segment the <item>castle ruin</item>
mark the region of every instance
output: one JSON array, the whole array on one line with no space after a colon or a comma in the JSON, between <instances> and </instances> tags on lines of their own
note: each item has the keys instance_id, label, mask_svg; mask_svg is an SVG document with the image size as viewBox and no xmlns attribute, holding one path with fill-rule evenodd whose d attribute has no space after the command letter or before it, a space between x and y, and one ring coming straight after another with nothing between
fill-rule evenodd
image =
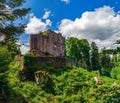
<instances>
[{"instance_id":1,"label":"castle ruin","mask_svg":"<svg viewBox=\"0 0 120 103\"><path fill-rule=\"evenodd\" d=\"M74 62L66 57L65 56L64 52L65 50L65 39L62 35L61 33L56 33L53 31L49 30L42 32L38 34L31 34L30 37L30 53L33 55L28 55L24 56L24 61L23 66L24 64L24 68L23 70L19 72L19 77L21 81L30 80L28 79L33 78L33 74L35 76L35 80L37 85L44 86L47 82L48 78L47 77L46 71L49 72L51 71L51 66L52 68L53 69L58 68L62 68L68 66L73 66ZM47 69L48 68L50 69Z\"/></svg>"},{"instance_id":2,"label":"castle ruin","mask_svg":"<svg viewBox=\"0 0 120 103\"><path fill-rule=\"evenodd\" d=\"M31 34L30 37L30 51L32 54L33 55L41 57L64 57L65 43L65 39L62 35L61 33L56 33L52 31L50 29L44 32L42 32L38 34Z\"/></svg>"}]
</instances>

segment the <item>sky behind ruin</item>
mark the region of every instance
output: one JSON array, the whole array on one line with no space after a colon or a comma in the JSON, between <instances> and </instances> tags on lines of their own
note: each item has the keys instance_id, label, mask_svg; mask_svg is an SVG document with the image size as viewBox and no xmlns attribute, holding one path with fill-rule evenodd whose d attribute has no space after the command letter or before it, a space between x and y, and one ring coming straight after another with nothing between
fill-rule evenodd
<instances>
[{"instance_id":1,"label":"sky behind ruin","mask_svg":"<svg viewBox=\"0 0 120 103\"><path fill-rule=\"evenodd\" d=\"M81 39L85 38L89 40L89 42L94 41L95 41L100 48L106 47L107 48L114 48L117 46L114 43L116 39L120 39L120 0L27 0L27 1L24 6L25 7L31 7L31 10L27 16L26 15L25 22L27 23L27 27L25 29L25 34L21 36L21 40L20 41L25 43L25 46L22 46L21 49L24 53L25 52L30 49L29 48L29 34L35 34L41 31L44 31L50 28L51 29L57 32L61 32L66 38L69 37L77 37Z\"/></svg>"}]
</instances>

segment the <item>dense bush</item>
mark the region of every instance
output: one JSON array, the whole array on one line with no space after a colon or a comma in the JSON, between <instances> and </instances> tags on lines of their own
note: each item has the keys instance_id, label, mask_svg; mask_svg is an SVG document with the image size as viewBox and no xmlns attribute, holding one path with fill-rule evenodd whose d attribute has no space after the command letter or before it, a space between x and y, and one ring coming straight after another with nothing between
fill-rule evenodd
<instances>
[{"instance_id":1,"label":"dense bush","mask_svg":"<svg viewBox=\"0 0 120 103\"><path fill-rule=\"evenodd\" d=\"M68 59L64 57L42 57L30 55L29 56L28 54L24 56L24 69L30 71L45 70L51 71L52 70L55 68L60 68L61 66L61 68L66 66L67 62L68 61L69 63Z\"/></svg>"},{"instance_id":2,"label":"dense bush","mask_svg":"<svg viewBox=\"0 0 120 103\"><path fill-rule=\"evenodd\" d=\"M102 67L101 72L102 75L110 77L111 69L107 68L103 68Z\"/></svg>"},{"instance_id":3,"label":"dense bush","mask_svg":"<svg viewBox=\"0 0 120 103\"><path fill-rule=\"evenodd\" d=\"M7 75L6 71L9 69L9 65L12 59L11 57L11 53L8 51L6 47L1 47L0 45L0 103L2 99L5 103L5 99L6 100L8 93L8 88L9 88L7 84Z\"/></svg>"},{"instance_id":4,"label":"dense bush","mask_svg":"<svg viewBox=\"0 0 120 103\"><path fill-rule=\"evenodd\" d=\"M120 79L120 63L118 63L117 66L112 69L111 73L111 77L116 79Z\"/></svg>"},{"instance_id":5,"label":"dense bush","mask_svg":"<svg viewBox=\"0 0 120 103\"><path fill-rule=\"evenodd\" d=\"M24 57L24 69L27 69L25 70L29 69L29 71L34 71L34 69L39 67L38 63L35 61L38 61L38 58L29 54L26 54Z\"/></svg>"},{"instance_id":6,"label":"dense bush","mask_svg":"<svg viewBox=\"0 0 120 103\"><path fill-rule=\"evenodd\" d=\"M8 68L9 63L10 63L12 58L11 57L11 53L7 50L8 49L4 47L0 47L0 72L3 72L7 70Z\"/></svg>"},{"instance_id":7,"label":"dense bush","mask_svg":"<svg viewBox=\"0 0 120 103\"><path fill-rule=\"evenodd\" d=\"M16 100L20 103L19 100L20 98L17 97L21 96L25 98L23 99L27 102L34 103L38 103L40 102L45 103L49 102L47 103L118 103L120 96L120 89L119 85L116 80L116 85L113 86L115 80L107 77L103 77L98 74L92 73L89 72L81 68L76 68L76 67L64 69L59 69L59 74L57 70L52 73L51 72L47 75L49 75L49 80L46 86L43 88L36 86L35 82L25 81L27 82L20 82L18 78L17 79L17 74L19 70L17 65L12 64L10 67L8 78L10 87L14 90L14 94L11 90L9 98L13 103L17 101ZM94 78L95 76L99 78L102 82L102 84L100 85L95 83Z\"/></svg>"}]
</instances>

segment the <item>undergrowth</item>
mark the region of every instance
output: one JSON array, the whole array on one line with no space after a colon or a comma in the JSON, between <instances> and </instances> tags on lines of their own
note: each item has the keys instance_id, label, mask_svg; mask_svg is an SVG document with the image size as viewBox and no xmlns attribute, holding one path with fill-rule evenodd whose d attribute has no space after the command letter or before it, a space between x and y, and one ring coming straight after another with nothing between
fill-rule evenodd
<instances>
[{"instance_id":1,"label":"undergrowth","mask_svg":"<svg viewBox=\"0 0 120 103\"><path fill-rule=\"evenodd\" d=\"M10 103L119 103L120 99L120 88L119 84L120 84L118 80L103 76L98 75L100 74L96 74L93 72L89 72L86 70L81 68L73 67L64 69L62 68L57 71L58 70L49 73L49 79L45 87L44 88L40 88L42 87L36 85L34 81L29 81L21 82L18 78L18 73L20 69L20 67L14 63L11 63L9 67L10 68L7 72L8 76L7 75L8 84L9 88L11 88L9 91L9 95L8 99ZM94 81L94 76L95 77L99 78L102 82L101 86ZM112 85L115 84L117 85Z\"/></svg>"}]
</instances>

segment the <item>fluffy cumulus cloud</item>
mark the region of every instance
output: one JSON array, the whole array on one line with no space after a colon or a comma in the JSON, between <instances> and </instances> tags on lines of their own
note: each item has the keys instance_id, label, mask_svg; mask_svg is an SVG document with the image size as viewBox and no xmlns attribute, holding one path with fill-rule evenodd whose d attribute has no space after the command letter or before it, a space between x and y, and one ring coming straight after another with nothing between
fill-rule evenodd
<instances>
[{"instance_id":1,"label":"fluffy cumulus cloud","mask_svg":"<svg viewBox=\"0 0 120 103\"><path fill-rule=\"evenodd\" d=\"M50 27L52 24L52 23L50 19L48 19L51 13L50 11L45 11L45 14L40 18L42 19L37 18L32 12L31 14L26 16L26 18L29 18L29 22L26 27L25 29L25 33L28 34L38 34L39 32L47 30L49 26ZM29 47L29 43L25 41L29 41L27 40L22 39L24 38L24 37L20 39L20 45L21 45L20 49L22 54L24 54L28 52L30 48ZM2 39L0 36L0 41ZM23 44L25 45L22 45Z\"/></svg>"},{"instance_id":2,"label":"fluffy cumulus cloud","mask_svg":"<svg viewBox=\"0 0 120 103\"><path fill-rule=\"evenodd\" d=\"M51 11L46 11L42 18L44 19L48 19L51 13Z\"/></svg>"},{"instance_id":3,"label":"fluffy cumulus cloud","mask_svg":"<svg viewBox=\"0 0 120 103\"><path fill-rule=\"evenodd\" d=\"M25 54L29 52L30 51L29 42L30 41L26 41L24 44L24 41L21 40L20 42L20 40L16 43L21 46L20 47L21 54Z\"/></svg>"},{"instance_id":4,"label":"fluffy cumulus cloud","mask_svg":"<svg viewBox=\"0 0 120 103\"><path fill-rule=\"evenodd\" d=\"M120 39L120 16L119 12L117 13L113 10L115 9L108 6L105 6L100 8L93 10L95 11L84 12L80 18L76 18L75 20L63 19L60 24L59 27L60 32L63 33L64 36L69 37L73 36L75 37L88 39L91 43L91 41L95 41L100 47L110 47L116 39Z\"/></svg>"},{"instance_id":5,"label":"fluffy cumulus cloud","mask_svg":"<svg viewBox=\"0 0 120 103\"><path fill-rule=\"evenodd\" d=\"M4 35L0 33L0 42L3 41L4 41L5 37Z\"/></svg>"},{"instance_id":6,"label":"fluffy cumulus cloud","mask_svg":"<svg viewBox=\"0 0 120 103\"><path fill-rule=\"evenodd\" d=\"M69 3L71 1L69 0L61 0L62 2Z\"/></svg>"},{"instance_id":7,"label":"fluffy cumulus cloud","mask_svg":"<svg viewBox=\"0 0 120 103\"><path fill-rule=\"evenodd\" d=\"M22 44L20 48L21 54L25 54L31 49L27 46L23 45Z\"/></svg>"},{"instance_id":8,"label":"fluffy cumulus cloud","mask_svg":"<svg viewBox=\"0 0 120 103\"><path fill-rule=\"evenodd\" d=\"M48 19L47 20L47 15L46 17L46 21L44 22L40 19L36 17L32 14L32 16L30 16L30 20L29 23L28 23L26 28L25 29L25 33L30 34L36 34L40 32L41 31L45 31L50 25L51 27L52 22ZM44 16L46 15L43 16L45 18Z\"/></svg>"}]
</instances>

